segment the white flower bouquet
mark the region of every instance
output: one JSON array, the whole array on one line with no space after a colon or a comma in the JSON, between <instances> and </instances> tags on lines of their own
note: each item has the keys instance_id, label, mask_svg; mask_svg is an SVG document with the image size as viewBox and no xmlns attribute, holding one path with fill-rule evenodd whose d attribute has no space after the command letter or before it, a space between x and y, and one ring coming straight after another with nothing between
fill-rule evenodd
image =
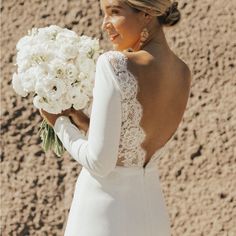
<instances>
[{"instance_id":1,"label":"white flower bouquet","mask_svg":"<svg viewBox=\"0 0 236 236\"><path fill-rule=\"evenodd\" d=\"M96 60L102 51L99 46L99 40L91 38L87 36L78 36L74 31L54 25L42 28L34 28L28 32L28 34L20 39L16 45L17 53L16 59L17 73L13 73L12 84L15 92L25 98L30 93L34 93L33 103L36 108L45 110L50 113L57 114L72 107L78 110L82 110L90 118L92 99L92 92L94 85L94 80L96 65ZM52 149L60 157L65 150L64 147L54 132L53 128L43 119L40 129L40 135L43 142L42 145L45 151Z\"/></svg>"}]
</instances>

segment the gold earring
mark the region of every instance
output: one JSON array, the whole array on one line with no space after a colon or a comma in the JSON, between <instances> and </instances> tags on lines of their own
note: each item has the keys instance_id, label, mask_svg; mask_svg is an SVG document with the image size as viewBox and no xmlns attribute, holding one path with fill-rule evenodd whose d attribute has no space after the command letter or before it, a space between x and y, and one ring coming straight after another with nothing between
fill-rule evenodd
<instances>
[{"instance_id":1,"label":"gold earring","mask_svg":"<svg viewBox=\"0 0 236 236\"><path fill-rule=\"evenodd\" d=\"M145 42L148 38L149 36L149 32L147 28L146 27L144 28L143 29L140 34L140 38L139 49L141 49L141 48Z\"/></svg>"}]
</instances>

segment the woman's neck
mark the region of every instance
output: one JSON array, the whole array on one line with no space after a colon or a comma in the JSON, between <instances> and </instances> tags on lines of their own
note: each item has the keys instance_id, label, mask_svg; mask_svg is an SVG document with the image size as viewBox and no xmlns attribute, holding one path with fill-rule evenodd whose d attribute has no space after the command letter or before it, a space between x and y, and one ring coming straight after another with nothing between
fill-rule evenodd
<instances>
[{"instance_id":1,"label":"woman's neck","mask_svg":"<svg viewBox=\"0 0 236 236\"><path fill-rule=\"evenodd\" d=\"M156 50L167 50L169 51L170 49L165 36L162 26L158 25L160 26L150 30L150 35L146 42L144 44L142 48L141 49L146 51L151 52L155 49Z\"/></svg>"}]
</instances>

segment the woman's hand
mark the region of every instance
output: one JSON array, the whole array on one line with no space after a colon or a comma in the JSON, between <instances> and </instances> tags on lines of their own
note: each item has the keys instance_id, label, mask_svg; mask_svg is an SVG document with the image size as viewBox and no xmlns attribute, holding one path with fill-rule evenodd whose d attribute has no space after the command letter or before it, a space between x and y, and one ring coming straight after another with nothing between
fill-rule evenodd
<instances>
[{"instance_id":1,"label":"woman's hand","mask_svg":"<svg viewBox=\"0 0 236 236\"><path fill-rule=\"evenodd\" d=\"M58 114L55 114L49 113L46 111L42 109L39 110L42 117L46 120L49 125L53 127L55 123L57 118L60 116L69 116L70 112L71 112L71 108L69 108Z\"/></svg>"},{"instance_id":2,"label":"woman's hand","mask_svg":"<svg viewBox=\"0 0 236 236\"><path fill-rule=\"evenodd\" d=\"M76 110L73 108L72 107L69 113L70 118L71 117L73 122L78 128L84 130L87 134L87 130L89 129L90 118L86 115L80 110Z\"/></svg>"},{"instance_id":3,"label":"woman's hand","mask_svg":"<svg viewBox=\"0 0 236 236\"><path fill-rule=\"evenodd\" d=\"M75 110L74 108L70 108L58 114L55 114L49 113L42 109L40 109L40 113L43 118L47 121L47 123L53 127L55 123L57 118L60 116L66 116L71 117L71 118L73 122L78 128L84 130L87 134L87 130L89 129L90 118L84 114L81 110Z\"/></svg>"}]
</instances>

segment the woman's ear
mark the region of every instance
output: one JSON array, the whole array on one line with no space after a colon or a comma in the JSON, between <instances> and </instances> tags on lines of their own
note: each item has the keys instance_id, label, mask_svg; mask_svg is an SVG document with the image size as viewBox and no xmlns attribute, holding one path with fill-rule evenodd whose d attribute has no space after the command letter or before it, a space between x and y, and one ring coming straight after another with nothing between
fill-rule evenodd
<instances>
[{"instance_id":1,"label":"woman's ear","mask_svg":"<svg viewBox=\"0 0 236 236\"><path fill-rule=\"evenodd\" d=\"M139 12L139 17L140 23L145 25L149 23L151 21L152 17L151 15L146 12L142 11Z\"/></svg>"},{"instance_id":2,"label":"woman's ear","mask_svg":"<svg viewBox=\"0 0 236 236\"><path fill-rule=\"evenodd\" d=\"M144 20L144 21L146 25L150 23L153 18L153 16L147 13L145 13Z\"/></svg>"}]
</instances>

